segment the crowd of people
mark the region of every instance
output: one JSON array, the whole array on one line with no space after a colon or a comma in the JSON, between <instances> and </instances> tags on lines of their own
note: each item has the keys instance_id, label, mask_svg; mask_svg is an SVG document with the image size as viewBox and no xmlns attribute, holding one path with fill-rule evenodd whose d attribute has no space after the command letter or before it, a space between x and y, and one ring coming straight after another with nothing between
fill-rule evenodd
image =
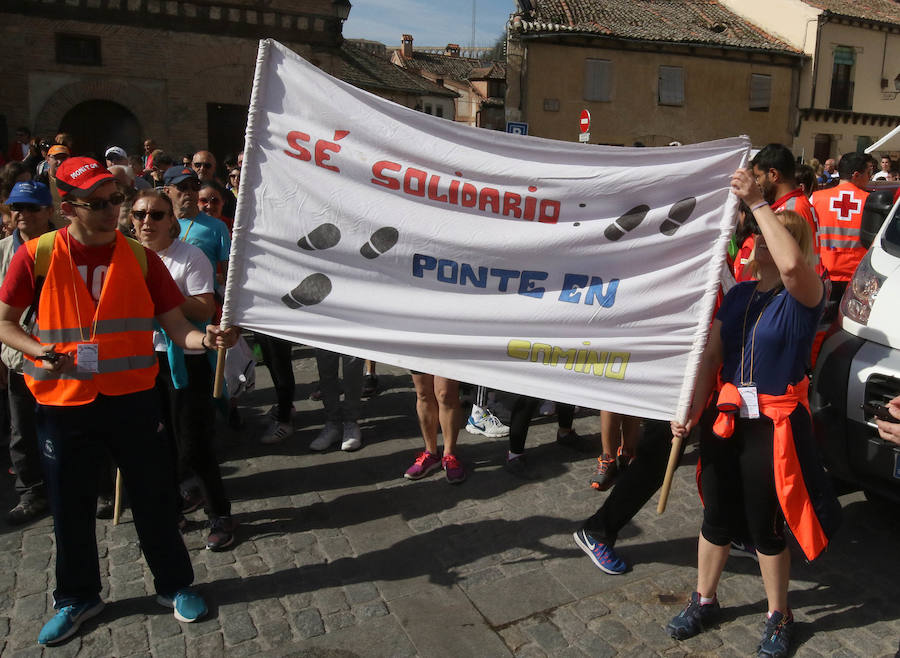
<instances>
[{"instance_id":1,"label":"crowd of people","mask_svg":"<svg viewBox=\"0 0 900 658\"><path fill-rule=\"evenodd\" d=\"M32 137L23 128L0 173L0 209L5 236L0 242L0 332L11 428L9 448L19 501L6 517L9 524L24 524L51 510L56 537L56 613L39 634L40 644L62 643L103 608L94 526L101 502L110 494L112 464L120 471L160 603L173 608L177 619L190 623L206 614L206 603L192 588L191 561L180 535L187 515L204 508L209 520L206 548L215 551L234 546L238 530L213 446L215 348L231 348L238 339L237 330L218 327L242 157L227 158L223 182L215 155L206 149L177 159L147 138L140 156L112 144L101 161L74 153L71 138L61 133L51 142ZM733 285L724 284L687 419L669 424L600 411L602 451L587 487L612 493L574 535L575 542L602 572L616 576L630 569L614 548L618 534L663 482L671 436L685 437L695 429L700 443L703 507L696 592L667 628L672 638L685 639L701 632L720 616L716 587L731 549L757 557L769 605L759 656L788 655L794 621L788 601L790 558L786 525L808 559L818 557L837 528L840 509L817 454L807 400L808 379L830 307L838 301L865 250L858 239L868 180L897 178L896 164L884 157L877 175L874 160L860 153L799 165L787 147L771 143L756 154L749 169L736 171L730 184L742 208L728 256ZM509 436L504 467L514 477L533 478L524 453L528 429L536 414L557 413L557 443L580 450L573 406L516 395L506 425L497 418L494 392L426 373L411 372L423 445L403 477L416 481L438 471L454 486L466 481L468 470L456 447L459 429L493 438ZM315 349L324 424L309 449L356 451L364 445L360 426L361 398L378 392L374 362ZM274 401L260 443L273 445L293 437L295 385L290 342L260 334L253 337L272 376ZM475 396L466 424L460 422L460 389L471 389ZM900 442L895 424L877 421L883 438ZM227 412L229 423L241 424L236 404ZM900 419L900 397L889 408ZM118 430L126 424L131 430L125 441ZM786 476L804 484L789 487Z\"/></svg>"}]
</instances>

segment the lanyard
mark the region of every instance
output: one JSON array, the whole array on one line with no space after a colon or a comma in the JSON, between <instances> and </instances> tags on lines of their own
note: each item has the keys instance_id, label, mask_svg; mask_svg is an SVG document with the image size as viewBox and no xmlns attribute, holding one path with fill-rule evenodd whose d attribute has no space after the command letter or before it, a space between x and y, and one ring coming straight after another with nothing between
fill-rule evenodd
<instances>
[{"instance_id":1,"label":"lanyard","mask_svg":"<svg viewBox=\"0 0 900 658\"><path fill-rule=\"evenodd\" d=\"M186 231L185 232L183 236L181 237L181 241L186 241L194 222L196 218L196 217L193 219L191 219Z\"/></svg>"},{"instance_id":2,"label":"lanyard","mask_svg":"<svg viewBox=\"0 0 900 658\"><path fill-rule=\"evenodd\" d=\"M73 296L78 324L78 328L82 343L89 342L94 342L99 313L100 302L103 296L102 292L105 287L106 281L104 281L94 314L93 321L89 338L85 339L82 329L83 326L80 313L79 298L77 291L76 276L76 272L72 255L69 233L67 229L66 234L67 249L69 260L72 284L73 286ZM78 277L82 276L78 273Z\"/></svg>"},{"instance_id":3,"label":"lanyard","mask_svg":"<svg viewBox=\"0 0 900 658\"><path fill-rule=\"evenodd\" d=\"M782 284L775 287L763 306L762 307L752 329L751 340L750 371L751 381L753 376L755 341L755 335L757 327L765 310L768 306L783 289ZM741 347L741 386L753 385L752 381L746 382L744 376L744 369L746 337L747 320L750 308L756 293L759 284L757 284L750 296L744 313Z\"/></svg>"}]
</instances>

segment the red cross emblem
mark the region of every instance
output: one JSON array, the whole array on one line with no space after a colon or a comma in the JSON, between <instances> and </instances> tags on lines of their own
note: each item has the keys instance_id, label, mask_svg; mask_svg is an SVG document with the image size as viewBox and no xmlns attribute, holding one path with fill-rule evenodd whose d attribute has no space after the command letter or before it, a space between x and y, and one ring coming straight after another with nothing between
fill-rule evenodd
<instances>
[{"instance_id":1,"label":"red cross emblem","mask_svg":"<svg viewBox=\"0 0 900 658\"><path fill-rule=\"evenodd\" d=\"M862 203L855 198L852 191L842 191L840 196L831 197L830 204L830 210L836 213L839 220L846 221L850 221L853 215L861 211Z\"/></svg>"}]
</instances>

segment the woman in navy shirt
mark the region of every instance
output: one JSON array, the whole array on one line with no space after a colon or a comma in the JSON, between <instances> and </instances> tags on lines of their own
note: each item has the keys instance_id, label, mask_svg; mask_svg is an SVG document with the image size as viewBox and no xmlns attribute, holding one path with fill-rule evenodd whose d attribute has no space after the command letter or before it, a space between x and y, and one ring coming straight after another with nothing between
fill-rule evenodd
<instances>
[{"instance_id":1,"label":"woman in navy shirt","mask_svg":"<svg viewBox=\"0 0 900 658\"><path fill-rule=\"evenodd\" d=\"M813 238L805 219L790 210L776 215L764 200L761 189L749 170L740 169L732 176L731 189L750 207L761 232L749 264L757 280L737 284L726 296L713 324L701 362L691 408L686 423L672 422L673 435L684 436L699 422L715 387L715 401L701 427L699 480L704 502L704 517L699 539L697 588L685 609L668 624L668 633L677 640L692 637L717 620L719 609L716 590L732 541L749 535L755 545L768 603L765 632L758 648L759 657L785 656L789 652L793 620L787 600L791 556L785 540L784 526L786 521L809 559L815 558L826 546L837 502L828 486L814 443L808 406L806 370L816 326L824 304L824 287L814 268Z\"/></svg>"}]
</instances>

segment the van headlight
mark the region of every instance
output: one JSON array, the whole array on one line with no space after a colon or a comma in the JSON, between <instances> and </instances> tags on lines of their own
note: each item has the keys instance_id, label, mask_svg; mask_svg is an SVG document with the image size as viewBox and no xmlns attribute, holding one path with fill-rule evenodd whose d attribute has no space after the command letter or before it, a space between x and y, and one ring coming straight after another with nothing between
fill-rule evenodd
<instances>
[{"instance_id":1,"label":"van headlight","mask_svg":"<svg viewBox=\"0 0 900 658\"><path fill-rule=\"evenodd\" d=\"M871 251L869 251L861 261L847 287L841 301L840 308L842 315L862 325L867 325L871 310L880 289L886 278L873 269L871 263Z\"/></svg>"}]
</instances>

